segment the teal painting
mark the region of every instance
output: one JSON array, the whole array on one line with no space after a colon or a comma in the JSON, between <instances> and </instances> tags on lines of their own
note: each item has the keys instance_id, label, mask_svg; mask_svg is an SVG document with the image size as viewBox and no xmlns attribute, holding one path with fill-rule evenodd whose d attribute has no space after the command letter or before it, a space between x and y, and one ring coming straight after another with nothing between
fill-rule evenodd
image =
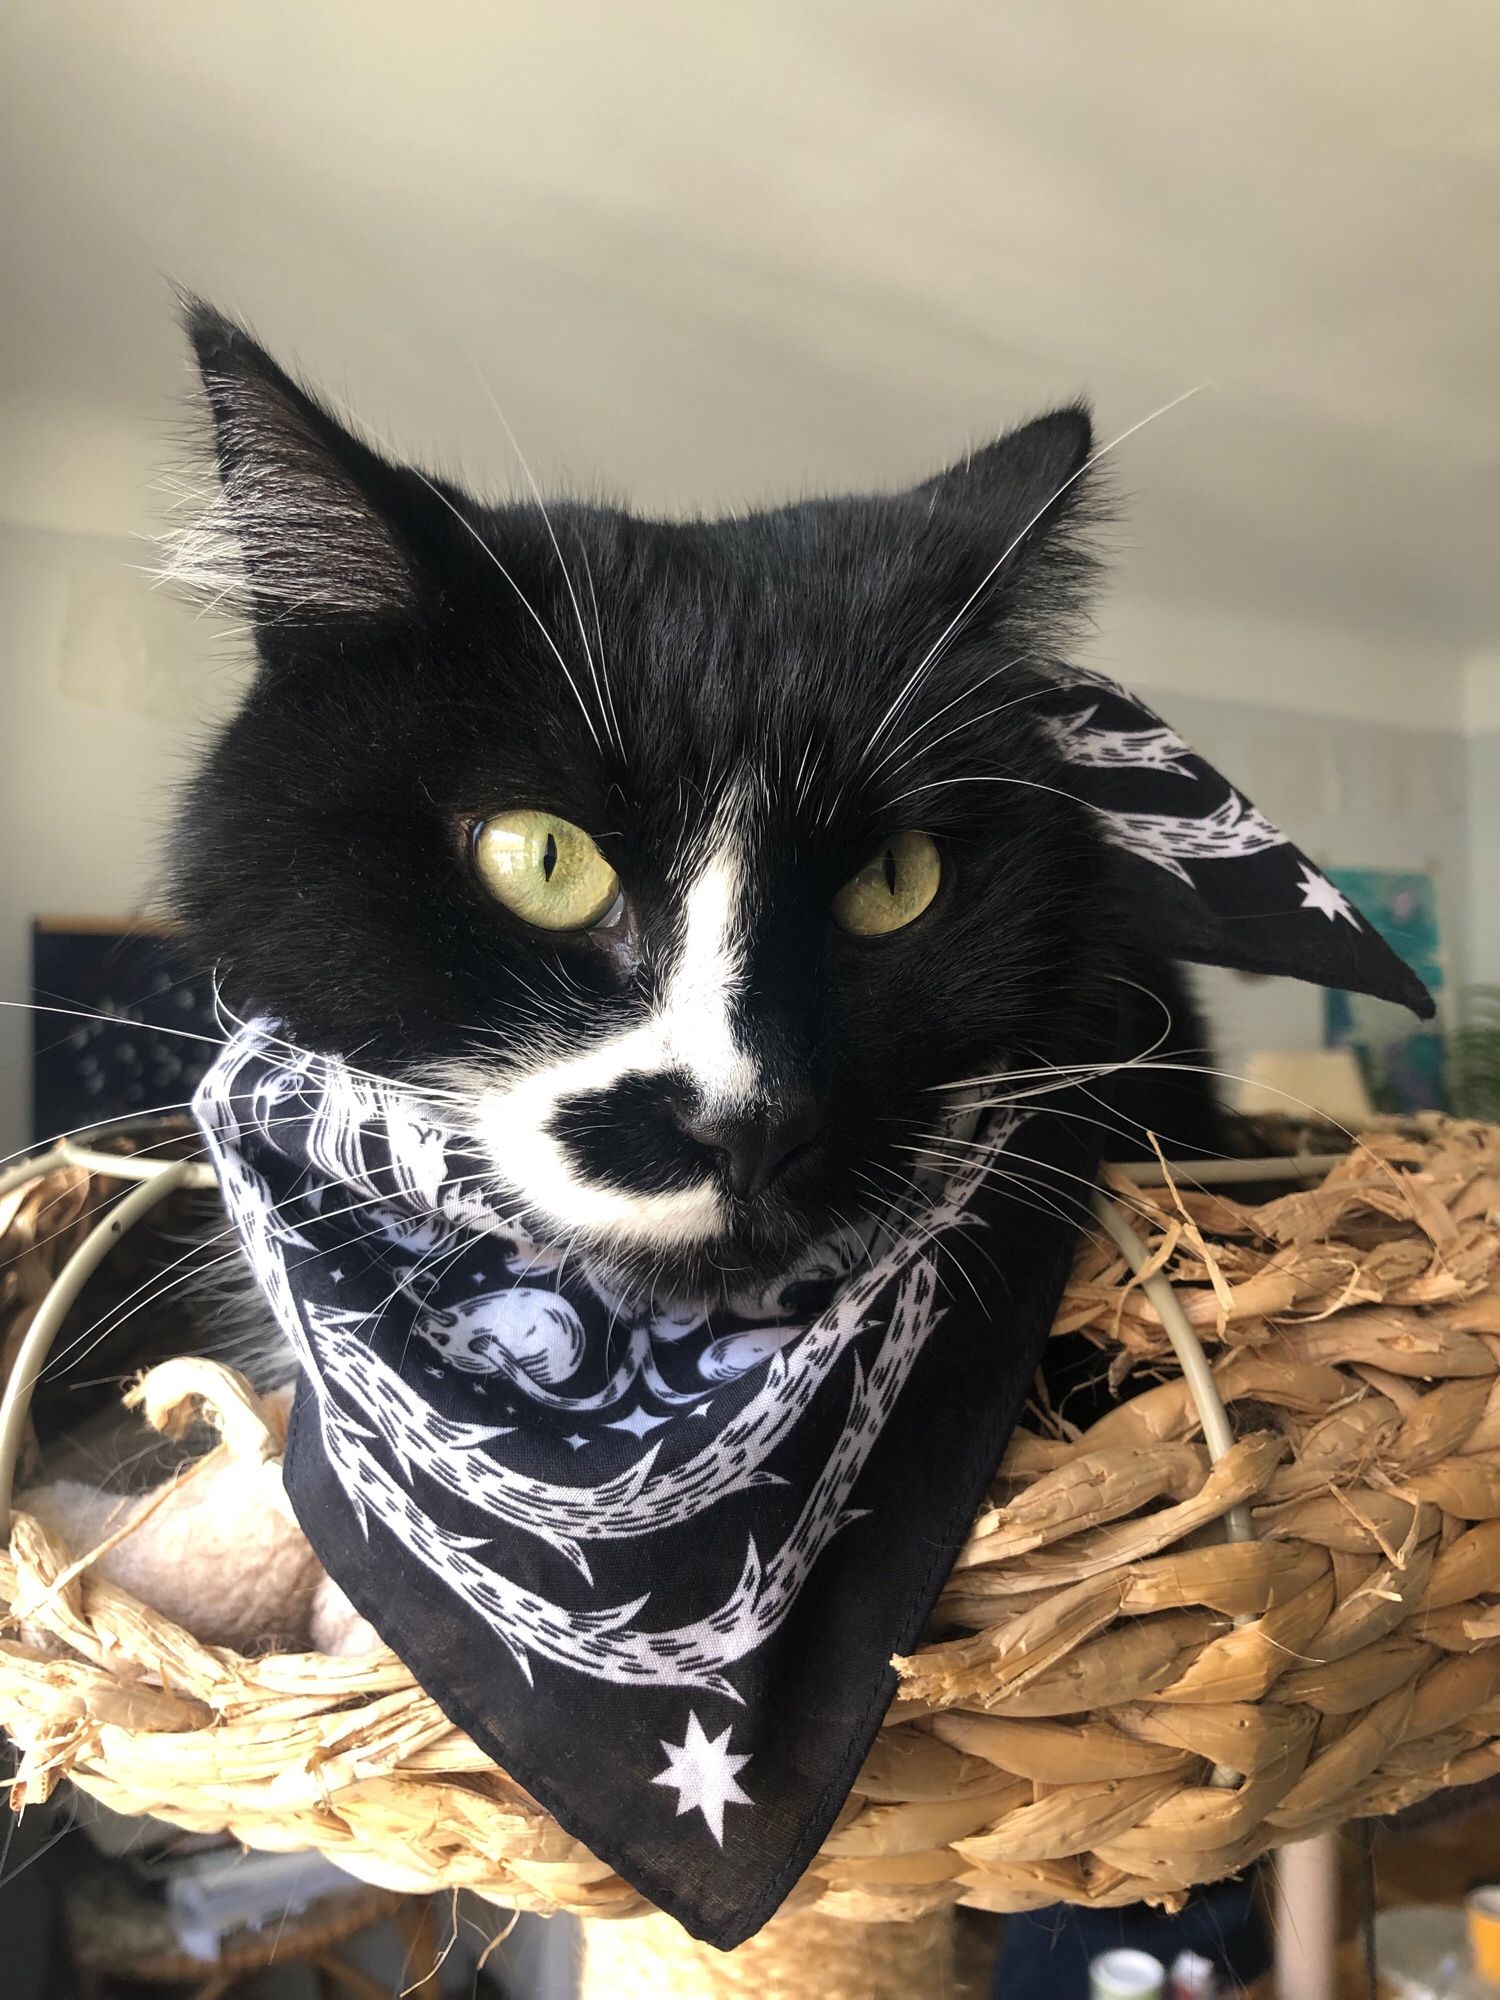
<instances>
[{"instance_id":1,"label":"teal painting","mask_svg":"<svg viewBox=\"0 0 1500 2000\"><path fill-rule=\"evenodd\" d=\"M1444 1108L1444 1036L1436 1027L1418 1027L1404 1010L1391 1004L1331 989L1325 993L1324 1015L1325 1045L1355 1050L1377 1109L1391 1113ZM1345 868L1327 868L1327 876L1437 997L1447 985L1436 881L1424 871Z\"/></svg>"}]
</instances>

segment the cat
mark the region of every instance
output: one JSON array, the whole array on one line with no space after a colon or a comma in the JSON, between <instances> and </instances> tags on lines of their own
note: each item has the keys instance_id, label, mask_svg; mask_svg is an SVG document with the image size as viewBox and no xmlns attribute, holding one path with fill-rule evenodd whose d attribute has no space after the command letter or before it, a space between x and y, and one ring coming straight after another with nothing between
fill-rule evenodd
<instances>
[{"instance_id":1,"label":"cat","mask_svg":"<svg viewBox=\"0 0 1500 2000\"><path fill-rule=\"evenodd\" d=\"M1181 1151L1213 1148L1212 1093L1189 1065L1203 1038L1179 969L1141 953L1112 896L1113 858L1039 711L1089 602L1100 514L1088 411L1076 403L1027 423L904 492L808 500L714 519L656 520L591 500L485 502L364 442L230 319L195 302L186 312L212 425L221 497L176 552L176 578L245 608L259 660L254 684L184 792L170 845L171 907L235 1013L271 1015L293 1041L445 1097L541 1244L563 1245L604 1281L671 1297L725 1296L788 1269L827 1231L907 1210L929 1174L962 1157L964 1111L985 1079L1083 1064L1120 1073L1037 1099L1041 1114L1095 1120L1116 1155L1147 1152L1147 1128Z\"/></svg>"}]
</instances>

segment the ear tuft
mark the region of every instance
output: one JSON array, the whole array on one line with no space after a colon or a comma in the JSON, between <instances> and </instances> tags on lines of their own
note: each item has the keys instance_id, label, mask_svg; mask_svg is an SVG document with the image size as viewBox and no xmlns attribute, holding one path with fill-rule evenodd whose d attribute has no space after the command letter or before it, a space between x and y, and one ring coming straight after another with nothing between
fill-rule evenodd
<instances>
[{"instance_id":1,"label":"ear tuft","mask_svg":"<svg viewBox=\"0 0 1500 2000\"><path fill-rule=\"evenodd\" d=\"M916 489L921 493L978 509L1002 499L1019 524L1035 517L1038 525L1055 509L1067 510L1089 466L1093 428L1089 409L1077 402L1023 424Z\"/></svg>"},{"instance_id":2,"label":"ear tuft","mask_svg":"<svg viewBox=\"0 0 1500 2000\"><path fill-rule=\"evenodd\" d=\"M396 524L405 477L341 425L319 400L290 377L243 328L200 300L184 299L184 324L195 354L211 422L218 492L198 518L170 538L165 577L205 601L244 603L257 622L336 622L384 617L410 607L414 593L410 563Z\"/></svg>"},{"instance_id":3,"label":"ear tuft","mask_svg":"<svg viewBox=\"0 0 1500 2000\"><path fill-rule=\"evenodd\" d=\"M1029 628L1031 644L1050 650L1065 642L1091 598L1098 566L1092 532L1108 518L1093 472L1091 418L1086 405L1067 405L1018 427L913 490L931 516L969 539L974 563L984 572L976 593L985 611L1005 614L1017 632Z\"/></svg>"}]
</instances>

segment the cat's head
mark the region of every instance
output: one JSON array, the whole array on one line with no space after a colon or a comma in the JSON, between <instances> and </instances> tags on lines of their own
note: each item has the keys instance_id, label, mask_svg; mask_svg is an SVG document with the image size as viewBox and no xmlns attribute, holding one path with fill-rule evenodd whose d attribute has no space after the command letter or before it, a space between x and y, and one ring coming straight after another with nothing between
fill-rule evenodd
<instances>
[{"instance_id":1,"label":"cat's head","mask_svg":"<svg viewBox=\"0 0 1500 2000\"><path fill-rule=\"evenodd\" d=\"M443 1091L537 1234L588 1262L681 1292L783 1271L815 1235L912 1195L924 1148L940 1149L960 1078L1073 1057L1101 979L1101 841L1076 802L1036 706L1089 568L1077 535L1091 427L1079 407L1040 418L908 492L810 501L718 520L656 521L582 501L483 503L358 441L237 327L199 307L189 320L214 423L223 499L179 554L179 573L246 606L261 670L185 797L172 851L176 905L234 1005L274 1015L298 1041Z\"/></svg>"}]
</instances>

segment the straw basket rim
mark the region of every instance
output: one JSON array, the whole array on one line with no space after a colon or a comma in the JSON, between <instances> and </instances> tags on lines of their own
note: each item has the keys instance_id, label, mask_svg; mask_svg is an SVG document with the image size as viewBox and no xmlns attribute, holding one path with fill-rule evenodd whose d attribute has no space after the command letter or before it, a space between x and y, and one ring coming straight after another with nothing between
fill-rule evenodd
<instances>
[{"instance_id":1,"label":"straw basket rim","mask_svg":"<svg viewBox=\"0 0 1500 2000\"><path fill-rule=\"evenodd\" d=\"M958 1903L1005 1911L1056 1903L1170 1902L1286 1841L1500 1772L1500 1129L1437 1119L1368 1135L1350 1155L1274 1164L1282 1178L1316 1183L1259 1203L1218 1185L1268 1178L1262 1163L1112 1171L1094 1210L1107 1235L1082 1247L1053 1330L1093 1341L1128 1394L1081 1435L1042 1421L1018 1432L946 1587L937 1632L898 1667L899 1697L838 1821L791 1905L858 1920L915 1920ZM503 1906L623 1917L650 1907L454 1729L394 1656L240 1655L200 1642L91 1571L91 1563L18 1511L0 1565L0 1714L21 1752L14 1798L39 1798L65 1776L109 1804L270 1848L317 1848L374 1886L417 1891L462 1885ZM130 1222L203 1174L183 1160L152 1169L67 1143L0 1183L0 1323L14 1358L0 1419L0 1503L35 1375L73 1296ZM277 1457L277 1425L248 1385L218 1364L192 1358L153 1370L140 1392L159 1423L189 1406L210 1415L230 1449ZM48 1243L35 1220L42 1200L69 1212Z\"/></svg>"}]
</instances>

